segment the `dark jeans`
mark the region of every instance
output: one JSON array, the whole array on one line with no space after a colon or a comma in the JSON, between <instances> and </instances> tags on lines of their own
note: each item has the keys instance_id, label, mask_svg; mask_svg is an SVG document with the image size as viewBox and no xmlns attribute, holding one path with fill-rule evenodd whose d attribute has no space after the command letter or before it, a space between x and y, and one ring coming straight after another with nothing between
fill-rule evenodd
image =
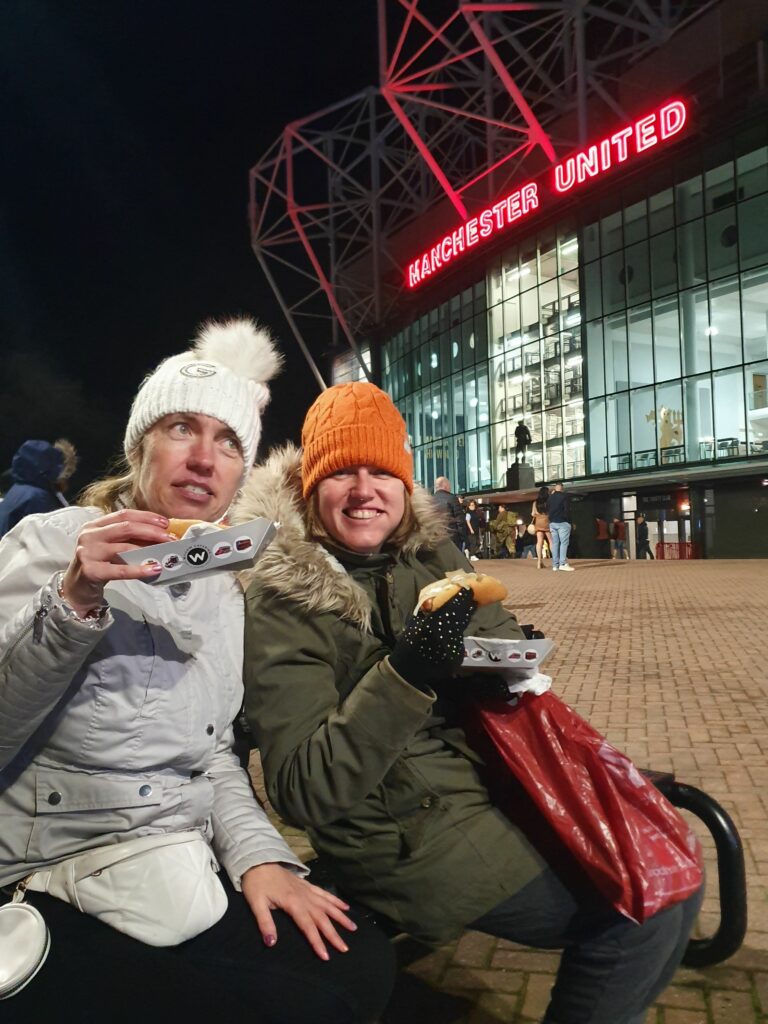
<instances>
[{"instance_id":1,"label":"dark jeans","mask_svg":"<svg viewBox=\"0 0 768 1024\"><path fill-rule=\"evenodd\" d=\"M647 557L654 561L654 556L651 550L649 542L645 541L646 542L638 542L636 549L636 559L644 559Z\"/></svg>"},{"instance_id":2,"label":"dark jeans","mask_svg":"<svg viewBox=\"0 0 768 1024\"><path fill-rule=\"evenodd\" d=\"M541 1024L642 1024L647 1009L670 982L684 954L689 935L701 903L702 892L653 916L640 927L615 911L595 892L583 890L578 896L552 870L545 870L537 879L473 923L472 928L522 944L547 949L564 949L548 1009Z\"/></svg>"},{"instance_id":3,"label":"dark jeans","mask_svg":"<svg viewBox=\"0 0 768 1024\"><path fill-rule=\"evenodd\" d=\"M394 979L395 962L390 942L372 924L355 914L359 929L355 934L339 929L351 949L346 954L330 950L330 961L320 961L287 914L273 910L279 940L273 948L265 947L248 903L222 876L229 898L229 909L215 926L177 947L158 948L142 944L51 896L30 892L27 899L42 912L51 933L51 953L37 976L17 995L0 1003L2 1024L33 1024L66 1019L84 1024L212 1024L246 1020L259 1024L368 1024L378 1019L388 1000Z\"/></svg>"}]
</instances>

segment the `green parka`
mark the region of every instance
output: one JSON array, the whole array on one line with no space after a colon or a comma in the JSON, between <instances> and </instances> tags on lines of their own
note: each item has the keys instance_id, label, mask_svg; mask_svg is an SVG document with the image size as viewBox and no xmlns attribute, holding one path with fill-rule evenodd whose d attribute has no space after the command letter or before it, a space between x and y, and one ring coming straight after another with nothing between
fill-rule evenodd
<instances>
[{"instance_id":1,"label":"green parka","mask_svg":"<svg viewBox=\"0 0 768 1024\"><path fill-rule=\"evenodd\" d=\"M364 556L324 546L307 538L297 449L280 449L252 473L235 516L237 522L261 515L281 522L277 537L247 577L245 656L246 713L261 753L268 796L285 821L307 830L316 850L328 860L343 892L387 916L411 934L426 941L445 941L534 878L544 863L518 829L492 805L477 770L483 766L459 727L443 717L435 693L414 688L392 669L387 656L416 603L420 588L455 568L472 568L449 540L429 495L417 487L412 500L419 528L400 551ZM514 618L498 604L477 610L466 634L516 638L522 635Z\"/></svg>"}]
</instances>

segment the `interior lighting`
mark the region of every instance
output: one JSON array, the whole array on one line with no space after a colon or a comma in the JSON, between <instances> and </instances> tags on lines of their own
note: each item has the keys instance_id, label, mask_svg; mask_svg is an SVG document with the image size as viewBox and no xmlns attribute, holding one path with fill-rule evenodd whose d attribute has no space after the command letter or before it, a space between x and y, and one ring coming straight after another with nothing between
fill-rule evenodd
<instances>
[{"instance_id":1,"label":"interior lighting","mask_svg":"<svg viewBox=\"0 0 768 1024\"><path fill-rule=\"evenodd\" d=\"M705 329L704 333L708 336L715 336L719 334L719 330L716 326L708 325Z\"/></svg>"},{"instance_id":2,"label":"interior lighting","mask_svg":"<svg viewBox=\"0 0 768 1024\"><path fill-rule=\"evenodd\" d=\"M764 478L761 482L762 486L767 487L768 487L768 478Z\"/></svg>"},{"instance_id":3,"label":"interior lighting","mask_svg":"<svg viewBox=\"0 0 768 1024\"><path fill-rule=\"evenodd\" d=\"M578 238L573 238L575 239L569 240L562 245L560 251L562 256L569 255L577 251L578 249Z\"/></svg>"},{"instance_id":4,"label":"interior lighting","mask_svg":"<svg viewBox=\"0 0 768 1024\"><path fill-rule=\"evenodd\" d=\"M566 367L571 367L576 366L581 364L583 360L583 356L574 356L566 361Z\"/></svg>"},{"instance_id":5,"label":"interior lighting","mask_svg":"<svg viewBox=\"0 0 768 1024\"><path fill-rule=\"evenodd\" d=\"M521 268L510 268L506 270L506 278L508 282L530 275L531 271L529 266L525 266Z\"/></svg>"},{"instance_id":6,"label":"interior lighting","mask_svg":"<svg viewBox=\"0 0 768 1024\"><path fill-rule=\"evenodd\" d=\"M575 326L581 323L581 317L580 313L575 313L570 315L565 319L564 324L567 327Z\"/></svg>"},{"instance_id":7,"label":"interior lighting","mask_svg":"<svg viewBox=\"0 0 768 1024\"><path fill-rule=\"evenodd\" d=\"M437 353L432 353L430 359L430 363L432 368L438 368L438 358Z\"/></svg>"},{"instance_id":8,"label":"interior lighting","mask_svg":"<svg viewBox=\"0 0 768 1024\"><path fill-rule=\"evenodd\" d=\"M469 403L470 407L474 408L477 406L479 401L477 397L473 397L469 399Z\"/></svg>"},{"instance_id":9,"label":"interior lighting","mask_svg":"<svg viewBox=\"0 0 768 1024\"><path fill-rule=\"evenodd\" d=\"M431 416L434 420L438 419L440 414L438 410L432 410L431 412Z\"/></svg>"}]
</instances>

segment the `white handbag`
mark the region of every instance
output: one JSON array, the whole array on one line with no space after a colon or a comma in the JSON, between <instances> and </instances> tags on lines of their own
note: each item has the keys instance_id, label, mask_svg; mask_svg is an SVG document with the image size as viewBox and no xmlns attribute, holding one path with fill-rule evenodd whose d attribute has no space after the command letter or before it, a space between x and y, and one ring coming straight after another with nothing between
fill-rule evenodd
<instances>
[{"instance_id":1,"label":"white handbag","mask_svg":"<svg viewBox=\"0 0 768 1024\"><path fill-rule=\"evenodd\" d=\"M24 902L26 883L21 881L14 892L11 902L0 906L0 999L8 998L18 993L34 978L47 958L50 948L50 934L44 919L37 909Z\"/></svg>"},{"instance_id":2,"label":"white handbag","mask_svg":"<svg viewBox=\"0 0 768 1024\"><path fill-rule=\"evenodd\" d=\"M176 945L196 936L216 923L225 913L228 903L226 894L217 876L219 866L209 844L198 831L189 831L140 838L97 848L66 860L32 875L26 885L30 890L47 892L128 935L152 946Z\"/></svg>"}]
</instances>

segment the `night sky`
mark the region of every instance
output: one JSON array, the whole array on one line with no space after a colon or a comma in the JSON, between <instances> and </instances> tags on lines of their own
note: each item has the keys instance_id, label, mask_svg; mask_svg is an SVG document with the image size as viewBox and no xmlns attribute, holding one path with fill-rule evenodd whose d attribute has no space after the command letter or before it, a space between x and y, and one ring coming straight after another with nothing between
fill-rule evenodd
<instances>
[{"instance_id":1,"label":"night sky","mask_svg":"<svg viewBox=\"0 0 768 1024\"><path fill-rule=\"evenodd\" d=\"M0 7L0 84L3 110L0 173L0 469L7 467L17 446L26 438L69 436L82 455L74 489L105 471L109 459L119 452L130 402L144 374L165 356L182 350L201 319L240 313L254 315L275 330L287 358L287 369L276 383L265 421L264 446L297 437L302 415L318 389L251 252L247 219L248 171L288 122L376 82L376 0L227 0L5 0Z\"/></svg>"}]
</instances>

